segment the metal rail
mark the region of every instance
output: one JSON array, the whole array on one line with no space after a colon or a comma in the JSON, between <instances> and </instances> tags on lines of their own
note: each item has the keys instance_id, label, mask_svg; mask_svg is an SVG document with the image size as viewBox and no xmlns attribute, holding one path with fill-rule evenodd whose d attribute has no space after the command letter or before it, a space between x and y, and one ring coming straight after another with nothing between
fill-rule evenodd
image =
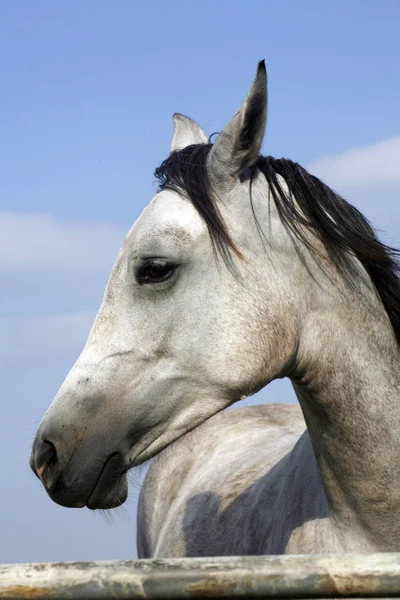
<instances>
[{"instance_id":1,"label":"metal rail","mask_svg":"<svg viewBox=\"0 0 400 600\"><path fill-rule=\"evenodd\" d=\"M27 564L0 565L0 599L14 600L23 598L36 599L63 598L108 599L116 598L129 599L243 598L315 598L370 597L379 598L400 597L400 553L387 553L364 555L300 555L210 558L160 559L128 561Z\"/></svg>"}]
</instances>

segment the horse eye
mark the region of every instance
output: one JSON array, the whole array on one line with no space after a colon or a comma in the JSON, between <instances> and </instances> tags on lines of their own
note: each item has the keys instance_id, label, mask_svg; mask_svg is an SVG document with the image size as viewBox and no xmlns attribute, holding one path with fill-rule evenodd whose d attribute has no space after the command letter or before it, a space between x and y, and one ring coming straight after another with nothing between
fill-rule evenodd
<instances>
[{"instance_id":1,"label":"horse eye","mask_svg":"<svg viewBox=\"0 0 400 600\"><path fill-rule=\"evenodd\" d=\"M166 280L170 278L174 271L174 266L170 263L164 261L156 260L149 260L140 267L137 273L137 280L139 284L152 283L158 283Z\"/></svg>"}]
</instances>

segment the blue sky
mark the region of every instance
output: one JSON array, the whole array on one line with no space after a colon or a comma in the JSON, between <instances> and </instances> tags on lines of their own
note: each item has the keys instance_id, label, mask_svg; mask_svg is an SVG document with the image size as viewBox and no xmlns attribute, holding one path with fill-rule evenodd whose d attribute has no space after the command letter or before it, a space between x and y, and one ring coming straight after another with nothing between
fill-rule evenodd
<instances>
[{"instance_id":1,"label":"blue sky","mask_svg":"<svg viewBox=\"0 0 400 600\"><path fill-rule=\"evenodd\" d=\"M398 30L400 7L398 0L343 0L295 2L203 0L199 3L149 1L142 5L132 1L8 1L0 2L0 284L0 370L2 385L0 526L0 562L122 558L135 557L135 486L126 507L111 524L85 510L67 510L52 504L28 468L30 444L37 425L82 346L122 238L155 192L153 169L167 156L172 130L172 114L177 111L195 118L209 134L221 130L243 101L259 60L265 57L269 76L269 119L263 152L297 160L347 196L383 231L384 238L400 245L400 41ZM257 395L257 401L293 401L289 385L279 382Z\"/></svg>"}]
</instances>

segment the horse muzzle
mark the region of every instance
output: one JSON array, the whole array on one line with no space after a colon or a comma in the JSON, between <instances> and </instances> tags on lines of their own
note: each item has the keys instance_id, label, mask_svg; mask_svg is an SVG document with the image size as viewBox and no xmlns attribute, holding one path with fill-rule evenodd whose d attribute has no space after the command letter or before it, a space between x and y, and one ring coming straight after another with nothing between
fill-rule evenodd
<instances>
[{"instance_id":1,"label":"horse muzzle","mask_svg":"<svg viewBox=\"0 0 400 600\"><path fill-rule=\"evenodd\" d=\"M61 451L57 449L56 444L38 434L33 446L30 464L32 470L42 483L51 499L61 506L72 508L82 508L86 506L90 509L113 509L124 503L128 495L127 474L127 467L122 452L113 452L103 458L96 453L93 460L93 464L87 464L74 453L66 460Z\"/></svg>"}]
</instances>

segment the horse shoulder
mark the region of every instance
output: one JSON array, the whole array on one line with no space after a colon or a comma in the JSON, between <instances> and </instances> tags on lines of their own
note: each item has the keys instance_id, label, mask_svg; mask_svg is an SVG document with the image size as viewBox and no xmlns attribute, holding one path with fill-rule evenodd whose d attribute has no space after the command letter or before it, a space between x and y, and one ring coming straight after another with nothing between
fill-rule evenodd
<instances>
[{"instance_id":1,"label":"horse shoulder","mask_svg":"<svg viewBox=\"0 0 400 600\"><path fill-rule=\"evenodd\" d=\"M264 516L269 497L274 500L279 482L278 473L273 473L281 461L292 449L306 428L300 408L296 405L269 404L239 408L223 411L180 439L160 454L150 466L140 493L138 515L138 551L140 557L204 555L211 553L222 555L229 546L229 554L235 546L238 552L263 543L253 531L257 515L261 510L260 519ZM243 521L248 521L248 526L243 528ZM225 539L226 535L230 535L229 544Z\"/></svg>"}]
</instances>

